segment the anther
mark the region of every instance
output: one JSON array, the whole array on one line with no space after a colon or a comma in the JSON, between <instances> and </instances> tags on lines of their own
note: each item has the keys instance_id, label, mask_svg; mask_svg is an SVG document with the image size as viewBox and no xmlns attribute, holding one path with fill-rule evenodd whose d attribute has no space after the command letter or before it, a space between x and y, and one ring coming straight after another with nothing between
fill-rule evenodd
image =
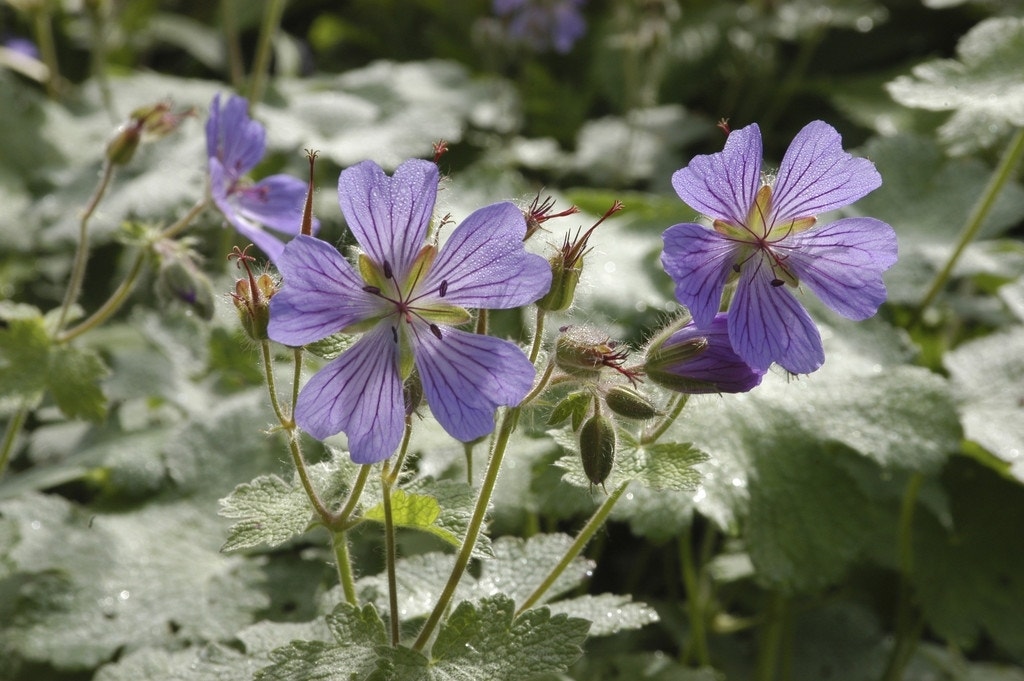
<instances>
[{"instance_id":1,"label":"anther","mask_svg":"<svg viewBox=\"0 0 1024 681\"><path fill-rule=\"evenodd\" d=\"M439 297L445 297L447 293L448 289L448 284L447 280L442 280L439 287Z\"/></svg>"},{"instance_id":2,"label":"anther","mask_svg":"<svg viewBox=\"0 0 1024 681\"><path fill-rule=\"evenodd\" d=\"M398 335L397 330L393 325L391 328L393 339L393 340L397 345L398 341Z\"/></svg>"},{"instance_id":3,"label":"anther","mask_svg":"<svg viewBox=\"0 0 1024 681\"><path fill-rule=\"evenodd\" d=\"M390 264L387 260L383 260L383 271L385 279L393 279L393 272L392 268Z\"/></svg>"},{"instance_id":4,"label":"anther","mask_svg":"<svg viewBox=\"0 0 1024 681\"><path fill-rule=\"evenodd\" d=\"M438 340L442 340L442 333L440 328L436 323L431 323L429 326L430 330L433 334Z\"/></svg>"},{"instance_id":5,"label":"anther","mask_svg":"<svg viewBox=\"0 0 1024 681\"><path fill-rule=\"evenodd\" d=\"M741 268L739 264L735 262L732 266L732 270L736 273L740 273L741 272Z\"/></svg>"},{"instance_id":6,"label":"anther","mask_svg":"<svg viewBox=\"0 0 1024 681\"><path fill-rule=\"evenodd\" d=\"M378 287L370 285L366 285L361 289L365 292L376 295L380 295L381 289Z\"/></svg>"},{"instance_id":7,"label":"anther","mask_svg":"<svg viewBox=\"0 0 1024 681\"><path fill-rule=\"evenodd\" d=\"M774 279L770 282L772 287L778 287L782 286L786 283L781 279L775 278L777 279Z\"/></svg>"}]
</instances>

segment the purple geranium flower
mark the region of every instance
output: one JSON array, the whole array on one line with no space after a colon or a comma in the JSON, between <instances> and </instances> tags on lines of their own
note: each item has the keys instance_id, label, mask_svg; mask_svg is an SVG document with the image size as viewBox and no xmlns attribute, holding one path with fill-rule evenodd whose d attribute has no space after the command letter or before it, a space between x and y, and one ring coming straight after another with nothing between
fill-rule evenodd
<instances>
[{"instance_id":1,"label":"purple geranium flower","mask_svg":"<svg viewBox=\"0 0 1024 681\"><path fill-rule=\"evenodd\" d=\"M561 54L568 53L577 40L585 33L586 23L580 11L585 0L493 0L493 10L497 16L507 21L507 34L513 41L521 43L536 52L542 52L552 49Z\"/></svg>"},{"instance_id":2,"label":"purple geranium flower","mask_svg":"<svg viewBox=\"0 0 1024 681\"><path fill-rule=\"evenodd\" d=\"M894 231L888 224L868 217L846 218L817 227L815 215L848 205L880 186L882 180L871 162L844 152L836 129L818 120L804 127L793 140L775 176L762 178L762 140L757 124L731 132L721 153L698 156L672 176L672 185L684 202L713 219L713 230L696 223L677 224L665 231L662 263L676 284L676 296L688 307L698 327L707 328L715 319L727 281L738 279L728 321L729 339L740 356L756 370L766 370L774 361L792 373L811 373L825 361L819 330L791 290L803 283L834 311L853 320L871 317L887 296L881 274L897 261L897 245Z\"/></svg>"},{"instance_id":3,"label":"purple geranium flower","mask_svg":"<svg viewBox=\"0 0 1024 681\"><path fill-rule=\"evenodd\" d=\"M238 232L255 244L275 262L284 247L280 240L263 230L262 225L292 236L300 231L307 188L307 184L298 178L282 174L267 177L253 184L243 177L263 158L266 147L264 127L249 117L247 99L233 95L222 105L218 93L212 101L206 132L211 194L219 210ZM314 231L319 227L314 219Z\"/></svg>"},{"instance_id":4,"label":"purple geranium flower","mask_svg":"<svg viewBox=\"0 0 1024 681\"><path fill-rule=\"evenodd\" d=\"M522 241L527 227L522 212L511 203L494 204L472 213L452 234L440 249L426 241L437 191L438 169L433 163L413 159L402 164L390 178L373 162L363 162L340 173L338 199L349 226L363 250L355 267L332 246L314 237L298 236L285 247L277 262L285 283L271 301L270 338L290 346L301 346L341 331L364 334L340 356L329 363L304 386L294 407L298 425L319 440L343 431L347 434L352 459L359 463L379 462L392 454L400 442L404 426L403 382L416 370L431 411L448 433L465 442L492 432L494 409L518 404L532 387L535 369L520 349L510 342L453 328L470 320L467 308L513 308L533 302L548 290L552 274L545 258L526 252Z\"/></svg>"},{"instance_id":5,"label":"purple geranium flower","mask_svg":"<svg viewBox=\"0 0 1024 681\"><path fill-rule=\"evenodd\" d=\"M689 394L726 393L747 392L760 384L765 371L752 369L734 350L729 339L727 313L717 313L707 327L699 329L691 320L662 340L657 340L648 351L644 369L649 379L658 384L676 391Z\"/></svg>"}]
</instances>

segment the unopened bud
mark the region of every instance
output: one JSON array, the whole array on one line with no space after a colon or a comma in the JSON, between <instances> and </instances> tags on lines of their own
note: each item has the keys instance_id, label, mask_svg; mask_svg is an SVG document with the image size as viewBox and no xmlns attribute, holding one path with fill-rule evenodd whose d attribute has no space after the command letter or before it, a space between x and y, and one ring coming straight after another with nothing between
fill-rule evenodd
<instances>
[{"instance_id":1,"label":"unopened bud","mask_svg":"<svg viewBox=\"0 0 1024 681\"><path fill-rule=\"evenodd\" d=\"M635 381L640 372L623 366L628 356L627 349L619 349L617 342L591 328L583 326L569 326L561 328L562 334L557 339L555 347L555 363L558 368L568 374L582 378L597 378L603 366L612 368L628 378L631 382Z\"/></svg>"},{"instance_id":2,"label":"unopened bud","mask_svg":"<svg viewBox=\"0 0 1024 681\"><path fill-rule=\"evenodd\" d=\"M256 276L237 280L232 299L237 311L244 330L249 337L259 341L268 339L267 329L269 322L269 300L277 292L277 284L271 276L265 273Z\"/></svg>"},{"instance_id":3,"label":"unopened bud","mask_svg":"<svg viewBox=\"0 0 1024 681\"><path fill-rule=\"evenodd\" d=\"M579 438L581 458L585 475L592 485L600 485L604 486L604 482L609 476L613 466L616 447L616 433L614 424L609 418L599 414L595 414L582 425Z\"/></svg>"},{"instance_id":4,"label":"unopened bud","mask_svg":"<svg viewBox=\"0 0 1024 681\"><path fill-rule=\"evenodd\" d=\"M158 296L163 300L183 303L204 320L212 319L214 312L214 299L211 283L205 275L185 260L171 259L162 264L158 272L156 285Z\"/></svg>"},{"instance_id":5,"label":"unopened bud","mask_svg":"<svg viewBox=\"0 0 1024 681\"><path fill-rule=\"evenodd\" d=\"M113 165L125 165L130 162L141 141L142 133L142 128L135 120L121 126L107 145L105 153L108 162Z\"/></svg>"},{"instance_id":6,"label":"unopened bud","mask_svg":"<svg viewBox=\"0 0 1024 681\"><path fill-rule=\"evenodd\" d=\"M551 285L547 293L535 303L542 310L553 312L564 311L570 307L574 299L575 293L582 271L582 257L571 264L567 264L561 253L550 259L550 263L552 275Z\"/></svg>"},{"instance_id":7,"label":"unopened bud","mask_svg":"<svg viewBox=\"0 0 1024 681\"><path fill-rule=\"evenodd\" d=\"M659 413L652 402L644 395L636 389L623 385L614 385L604 396L605 403L613 413L631 419L644 420L652 418Z\"/></svg>"}]
</instances>

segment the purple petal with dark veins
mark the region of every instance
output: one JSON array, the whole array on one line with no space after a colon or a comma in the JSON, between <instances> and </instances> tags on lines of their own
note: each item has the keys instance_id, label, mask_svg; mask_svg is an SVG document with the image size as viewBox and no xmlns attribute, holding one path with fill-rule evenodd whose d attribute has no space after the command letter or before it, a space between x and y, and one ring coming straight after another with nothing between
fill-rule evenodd
<instances>
[{"instance_id":1,"label":"purple petal with dark veins","mask_svg":"<svg viewBox=\"0 0 1024 681\"><path fill-rule=\"evenodd\" d=\"M271 339L289 346L299 346L322 339L355 323L385 314L389 303L364 291L365 284L353 267L333 246L316 238L299 235L289 242L275 261L284 279L283 286L270 300L270 317L268 332Z\"/></svg>"},{"instance_id":2,"label":"purple petal with dark veins","mask_svg":"<svg viewBox=\"0 0 1024 681\"><path fill-rule=\"evenodd\" d=\"M299 234L308 187L307 183L295 177L282 174L267 177L252 185L240 188L231 193L230 197L242 215L254 221L281 232L292 234ZM319 230L319 221L314 218L314 232Z\"/></svg>"},{"instance_id":3,"label":"purple petal with dark veins","mask_svg":"<svg viewBox=\"0 0 1024 681\"><path fill-rule=\"evenodd\" d=\"M683 392L692 393L733 393L746 392L760 384L765 371L755 371L734 350L729 339L728 313L718 313L706 328L701 329L691 322L672 334L661 346L663 351L700 338L706 339L707 347L701 352L674 365L662 367L661 370L698 382Z\"/></svg>"},{"instance_id":4,"label":"purple petal with dark veins","mask_svg":"<svg viewBox=\"0 0 1024 681\"><path fill-rule=\"evenodd\" d=\"M886 299L886 291L881 274L897 261L897 242L895 232L888 224L872 218L859 217L845 219L795 235L778 244L775 251L786 256L786 263L798 277L802 285L806 285L827 305L838 313L851 319L860 320L872 316Z\"/></svg>"},{"instance_id":5,"label":"purple petal with dark veins","mask_svg":"<svg viewBox=\"0 0 1024 681\"><path fill-rule=\"evenodd\" d=\"M855 158L843 150L839 133L831 126L821 121L813 121L803 128L792 141L779 168L773 188L773 200L770 220L771 224L780 224L791 219L814 216L848 205L881 186L881 177L871 162L863 158Z\"/></svg>"},{"instance_id":6,"label":"purple petal with dark veins","mask_svg":"<svg viewBox=\"0 0 1024 681\"><path fill-rule=\"evenodd\" d=\"M715 154L694 156L686 167L675 172L672 177L672 185L681 199L692 208L714 219L722 219L735 225L742 225L746 223L748 213L753 204L761 183L762 147L760 131L755 123L744 128L730 132L723 150Z\"/></svg>"},{"instance_id":7,"label":"purple petal with dark veins","mask_svg":"<svg viewBox=\"0 0 1024 681\"><path fill-rule=\"evenodd\" d=\"M414 322L414 353L425 396L436 419L449 434L462 441L470 441L493 431L495 409L499 406L518 405L531 389L535 374L534 367L520 349L511 342L489 336L474 334L447 327L443 328L438 340L422 322Z\"/></svg>"},{"instance_id":8,"label":"purple petal with dark veins","mask_svg":"<svg viewBox=\"0 0 1024 681\"><path fill-rule=\"evenodd\" d=\"M232 94L222 106L219 92L212 101L209 116L206 126L207 157L220 161L228 177L233 182L257 165L262 158L266 147L264 126L249 117L247 99Z\"/></svg>"},{"instance_id":9,"label":"purple petal with dark veins","mask_svg":"<svg viewBox=\"0 0 1024 681\"><path fill-rule=\"evenodd\" d=\"M339 178L339 203L349 227L362 249L382 268L387 261L398 281L404 281L415 258L424 245L435 202L439 173L436 165L427 161L415 159L402 163L390 178L376 163L365 161L343 170Z\"/></svg>"},{"instance_id":10,"label":"purple petal with dark veins","mask_svg":"<svg viewBox=\"0 0 1024 681\"><path fill-rule=\"evenodd\" d=\"M682 223L669 228L663 233L664 249L661 259L664 269L675 281L677 299L687 307L699 327L709 326L719 310L725 284L731 273L739 251L737 244L714 231L694 223Z\"/></svg>"},{"instance_id":11,"label":"purple petal with dark veins","mask_svg":"<svg viewBox=\"0 0 1024 681\"><path fill-rule=\"evenodd\" d=\"M766 371L774 361L794 374L812 373L824 363L824 354L819 332L813 321L787 286L773 286L772 282L775 278L768 255L761 253L744 265L729 312L729 337L734 349L755 371Z\"/></svg>"},{"instance_id":12,"label":"purple petal with dark veins","mask_svg":"<svg viewBox=\"0 0 1024 681\"><path fill-rule=\"evenodd\" d=\"M404 429L404 400L397 365L397 345L392 338L392 330L388 324L382 323L367 333L351 347L313 376L301 390L295 408L295 417L298 425L315 438L321 440L343 431L347 435L351 459L361 464L377 463L393 455L402 438Z\"/></svg>"},{"instance_id":13,"label":"purple petal with dark veins","mask_svg":"<svg viewBox=\"0 0 1024 681\"><path fill-rule=\"evenodd\" d=\"M443 245L426 279L417 289L426 297L438 291L445 282L444 302L459 306L494 309L512 308L531 303L545 294L551 285L551 267L545 258L526 251L523 242L527 226L522 211L509 202L491 205L477 210L464 220Z\"/></svg>"}]
</instances>

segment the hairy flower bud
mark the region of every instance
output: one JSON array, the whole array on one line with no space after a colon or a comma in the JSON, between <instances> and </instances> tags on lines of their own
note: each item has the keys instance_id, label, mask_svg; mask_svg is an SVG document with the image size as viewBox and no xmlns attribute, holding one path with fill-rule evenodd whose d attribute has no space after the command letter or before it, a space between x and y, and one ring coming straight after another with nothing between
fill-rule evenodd
<instances>
[{"instance_id":1,"label":"hairy flower bud","mask_svg":"<svg viewBox=\"0 0 1024 681\"><path fill-rule=\"evenodd\" d=\"M616 433L614 424L611 419L600 414L595 414L584 423L580 430L579 440L582 463L585 474L593 486L599 484L603 486L613 467L616 447Z\"/></svg>"},{"instance_id":2,"label":"hairy flower bud","mask_svg":"<svg viewBox=\"0 0 1024 681\"><path fill-rule=\"evenodd\" d=\"M122 124L108 144L105 152L108 162L114 165L125 165L130 162L143 139L159 139L176 130L184 119L193 113L192 109L173 113L170 102L158 102L158 103L137 108L130 115L128 121Z\"/></svg>"},{"instance_id":3,"label":"hairy flower bud","mask_svg":"<svg viewBox=\"0 0 1024 681\"><path fill-rule=\"evenodd\" d=\"M561 328L562 333L556 341L554 361L557 367L568 374L582 378L598 378L602 367L609 367L624 375L631 381L635 381L640 372L623 366L628 356L628 350L619 348L618 342L610 339L596 330L585 326L567 326Z\"/></svg>"},{"instance_id":4,"label":"hairy flower bud","mask_svg":"<svg viewBox=\"0 0 1024 681\"><path fill-rule=\"evenodd\" d=\"M681 328L670 327L660 334L648 348L644 370L646 377L653 382L673 391L690 394L747 392L760 383L764 372L755 370L740 358L730 344L727 327L727 314L719 313L708 329L697 329L692 321L687 321Z\"/></svg>"},{"instance_id":5,"label":"hairy flower bud","mask_svg":"<svg viewBox=\"0 0 1024 681\"><path fill-rule=\"evenodd\" d=\"M244 330L249 337L258 341L268 340L268 329L270 314L269 302L278 289L278 282L266 272L255 276L248 263L254 259L236 247L230 257L235 258L241 267L245 269L247 276L236 281L235 290L231 295Z\"/></svg>"},{"instance_id":6,"label":"hairy flower bud","mask_svg":"<svg viewBox=\"0 0 1024 681\"><path fill-rule=\"evenodd\" d=\"M644 420L652 418L659 413L650 399L634 388L623 385L615 385L607 391L604 397L605 403L612 412L620 416L631 419Z\"/></svg>"}]
</instances>

